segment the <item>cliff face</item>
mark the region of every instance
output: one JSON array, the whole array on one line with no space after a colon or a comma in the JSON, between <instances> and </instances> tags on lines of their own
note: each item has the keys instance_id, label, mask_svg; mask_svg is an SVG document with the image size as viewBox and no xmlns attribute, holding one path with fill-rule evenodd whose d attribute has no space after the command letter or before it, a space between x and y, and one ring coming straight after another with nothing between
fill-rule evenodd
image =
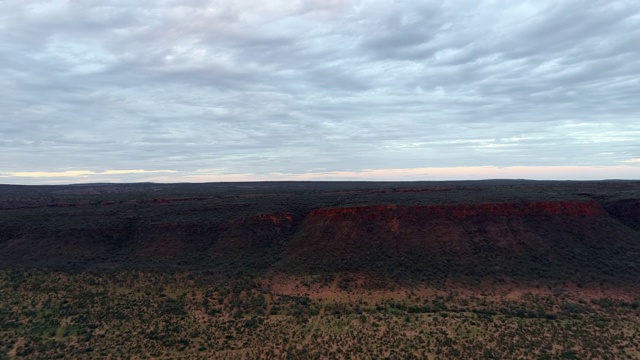
<instances>
[{"instance_id":1,"label":"cliff face","mask_svg":"<svg viewBox=\"0 0 640 360\"><path fill-rule=\"evenodd\" d=\"M316 210L310 213L300 225L299 230L284 250L286 268L299 268L308 271L329 271L337 269L359 272L408 273L418 276L448 273L464 276L485 275L528 276L559 276L563 271L576 272L581 267L607 266L608 261L615 259L615 250L622 246L637 243L637 234L610 217L605 209L596 202L556 202L497 203L426 206L375 206Z\"/></svg>"},{"instance_id":2,"label":"cliff face","mask_svg":"<svg viewBox=\"0 0 640 360\"><path fill-rule=\"evenodd\" d=\"M594 201L532 201L469 203L445 205L378 205L316 209L303 213L261 212L235 217L234 212L252 205L244 204L194 208L193 203L206 204L207 197L186 198L115 201L58 206L25 207L12 210L14 218L0 219L0 260L4 266L31 264L35 266L86 268L153 267L162 269L175 267L201 270L248 271L276 270L294 273L343 272L373 273L398 277L432 278L449 276L560 279L575 276L588 282L619 274L640 274L640 200L629 200L602 205ZM43 222L35 225L30 221L19 222L24 211Z\"/></svg>"},{"instance_id":3,"label":"cliff face","mask_svg":"<svg viewBox=\"0 0 640 360\"><path fill-rule=\"evenodd\" d=\"M460 204L446 205L408 206L385 205L379 206L368 206L345 208L321 209L312 211L309 215L308 219L321 218L332 220L357 219L362 220L381 220L391 217L416 218L450 218L463 219L480 216L486 217L493 216L501 217L518 216L603 216L607 211L595 201L585 202L556 201L552 202L503 203Z\"/></svg>"}]
</instances>

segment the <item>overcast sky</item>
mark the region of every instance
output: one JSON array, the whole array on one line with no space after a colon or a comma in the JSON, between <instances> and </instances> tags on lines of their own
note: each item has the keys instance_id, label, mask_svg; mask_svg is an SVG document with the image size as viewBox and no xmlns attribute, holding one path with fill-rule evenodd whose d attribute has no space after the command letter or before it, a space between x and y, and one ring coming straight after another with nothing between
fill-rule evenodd
<instances>
[{"instance_id":1,"label":"overcast sky","mask_svg":"<svg viewBox=\"0 0 640 360\"><path fill-rule=\"evenodd\" d=\"M640 3L636 1L423 1L359 1L337 0L288 1L200 0L173 1L89 0L1 0L0 9L0 183L58 183L108 181L206 181L311 179L427 180L491 178L588 179L625 178L640 179Z\"/></svg>"}]
</instances>

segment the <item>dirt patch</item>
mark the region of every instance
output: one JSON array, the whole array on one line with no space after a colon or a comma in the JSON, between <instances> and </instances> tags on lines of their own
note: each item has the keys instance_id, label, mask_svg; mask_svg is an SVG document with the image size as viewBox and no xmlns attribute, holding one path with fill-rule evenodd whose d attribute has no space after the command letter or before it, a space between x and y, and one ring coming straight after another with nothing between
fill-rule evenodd
<instances>
[{"instance_id":1,"label":"dirt patch","mask_svg":"<svg viewBox=\"0 0 640 360\"><path fill-rule=\"evenodd\" d=\"M18 349L24 345L24 338L20 337L16 342L12 348L7 354L10 358L16 357Z\"/></svg>"},{"instance_id":2,"label":"dirt patch","mask_svg":"<svg viewBox=\"0 0 640 360\"><path fill-rule=\"evenodd\" d=\"M360 273L336 275L329 284L315 284L309 285L310 279L303 277L297 277L281 274L264 281L274 293L295 296L305 296L313 300L328 302L348 302L358 300L377 301L415 297L431 299L437 297L453 295L464 298L482 297L488 300L505 300L514 301L533 296L561 296L591 300L606 298L625 301L634 301L640 298L640 286L618 286L596 285L581 286L576 284L553 285L523 284L512 282L498 284L486 282L475 286L471 285L448 281L443 285L417 284L410 287L397 285L392 288L374 290L365 288L361 285L368 283L367 275ZM340 286L346 284L350 286Z\"/></svg>"}]
</instances>

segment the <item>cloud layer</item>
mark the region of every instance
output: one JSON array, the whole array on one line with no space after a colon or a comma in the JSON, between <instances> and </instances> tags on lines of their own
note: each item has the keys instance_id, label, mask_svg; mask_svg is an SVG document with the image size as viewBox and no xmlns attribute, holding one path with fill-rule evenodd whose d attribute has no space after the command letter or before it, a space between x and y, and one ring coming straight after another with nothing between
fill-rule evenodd
<instances>
[{"instance_id":1,"label":"cloud layer","mask_svg":"<svg viewBox=\"0 0 640 360\"><path fill-rule=\"evenodd\" d=\"M20 176L26 174L68 174L78 172L90 178L129 181L148 179L153 171L166 171L162 179L181 181L213 169L218 176L269 179L280 173L293 178L330 173L362 173L406 169L496 167L630 167L631 177L640 178L640 5L635 1L325 1L157 1L150 4L126 1L0 1L0 161L0 182L35 182L56 177ZM60 182L74 178L60 175Z\"/></svg>"}]
</instances>

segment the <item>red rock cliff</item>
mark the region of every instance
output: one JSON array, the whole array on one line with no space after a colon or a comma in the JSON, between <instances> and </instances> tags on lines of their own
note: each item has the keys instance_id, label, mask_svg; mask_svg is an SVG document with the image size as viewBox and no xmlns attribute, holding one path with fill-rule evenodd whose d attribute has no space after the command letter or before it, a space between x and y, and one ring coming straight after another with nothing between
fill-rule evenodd
<instances>
[{"instance_id":1,"label":"red rock cliff","mask_svg":"<svg viewBox=\"0 0 640 360\"><path fill-rule=\"evenodd\" d=\"M323 218L329 220L344 220L356 217L368 220L376 220L390 217L419 216L427 218L453 218L462 219L481 216L496 216L500 217L511 216L556 216L560 215L581 216L598 216L603 215L607 212L597 202L580 202L559 201L555 202L504 203L459 204L445 205L410 206L384 205L323 209L313 210L306 219Z\"/></svg>"},{"instance_id":2,"label":"red rock cliff","mask_svg":"<svg viewBox=\"0 0 640 360\"><path fill-rule=\"evenodd\" d=\"M609 217L604 208L596 202L546 201L542 202L494 203L411 206L384 205L312 210L300 224L293 239L286 245L285 258L291 263L303 267L331 269L336 268L348 271L377 271L385 268L394 270L411 268L416 272L436 269L441 272L454 271L473 272L473 268L499 269L507 265L514 269L524 264L535 270L552 256L562 258L562 252L591 254L604 244L615 244L623 237L614 234L620 231L619 224Z\"/></svg>"}]
</instances>

